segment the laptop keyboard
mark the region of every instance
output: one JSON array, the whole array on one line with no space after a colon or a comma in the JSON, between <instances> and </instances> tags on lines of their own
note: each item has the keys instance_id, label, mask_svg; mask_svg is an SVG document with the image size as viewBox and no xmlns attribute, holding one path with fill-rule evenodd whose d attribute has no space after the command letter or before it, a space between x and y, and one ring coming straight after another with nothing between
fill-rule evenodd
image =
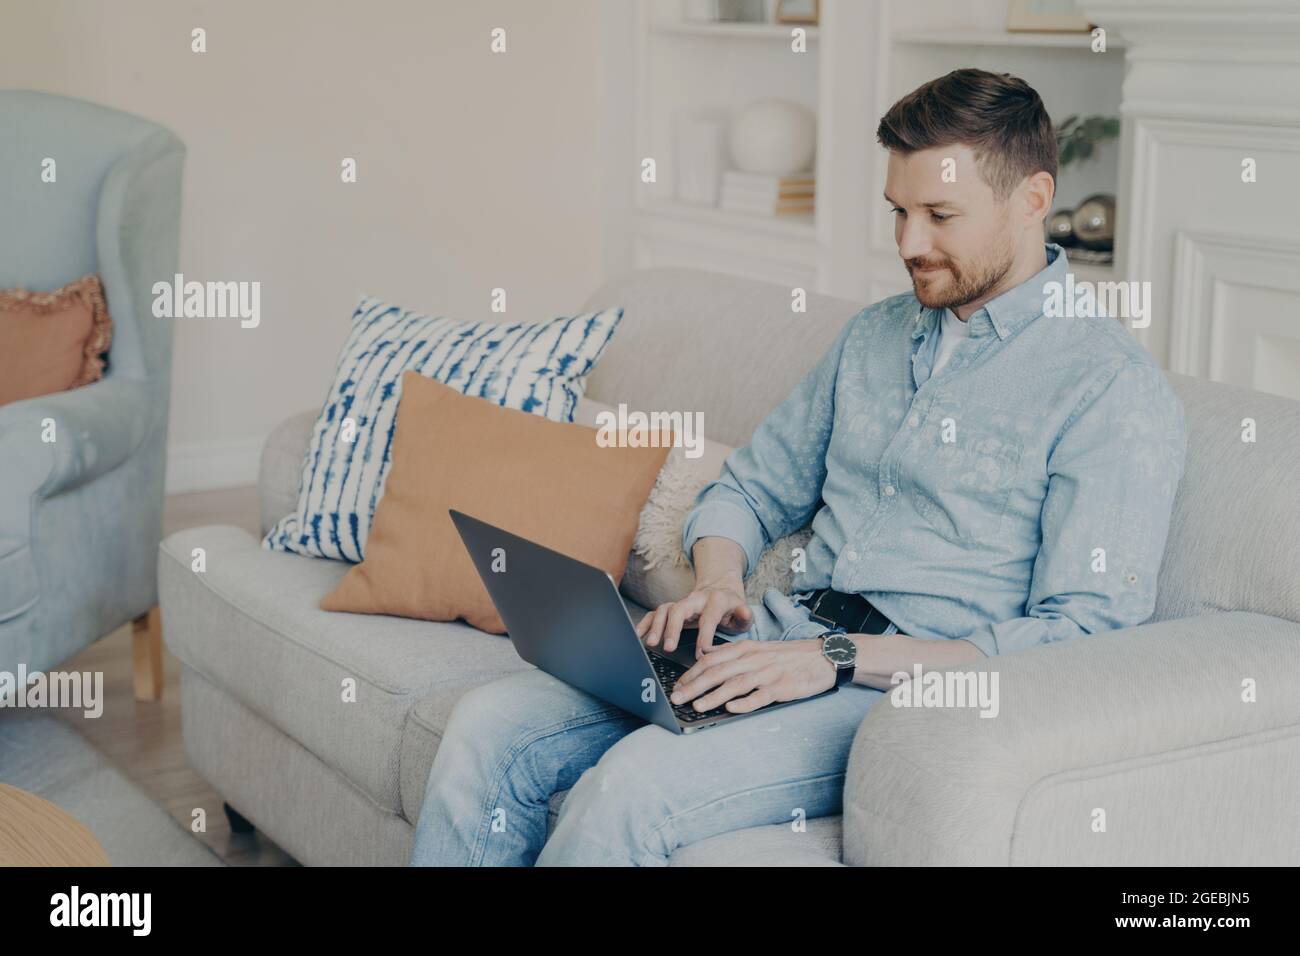
<instances>
[{"instance_id":1,"label":"laptop keyboard","mask_svg":"<svg viewBox=\"0 0 1300 956\"><path fill-rule=\"evenodd\" d=\"M671 696L677 680L688 669L679 664L650 651L649 657L656 674L675 714L682 723L690 723L717 716L732 713L722 706L706 711L697 711L692 700L680 705L671 705Z\"/></svg>"}]
</instances>

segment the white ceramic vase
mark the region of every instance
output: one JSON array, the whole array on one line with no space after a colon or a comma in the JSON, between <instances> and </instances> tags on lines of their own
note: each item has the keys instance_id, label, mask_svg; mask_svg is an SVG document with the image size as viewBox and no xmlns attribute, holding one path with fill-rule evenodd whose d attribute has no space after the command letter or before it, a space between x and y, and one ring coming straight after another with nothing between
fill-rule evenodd
<instances>
[{"instance_id":1,"label":"white ceramic vase","mask_svg":"<svg viewBox=\"0 0 1300 956\"><path fill-rule=\"evenodd\" d=\"M814 157L816 134L816 116L811 110L799 104L780 99L766 99L753 102L742 109L732 121L729 132L729 148L735 168L745 172L784 176L810 169Z\"/></svg>"}]
</instances>

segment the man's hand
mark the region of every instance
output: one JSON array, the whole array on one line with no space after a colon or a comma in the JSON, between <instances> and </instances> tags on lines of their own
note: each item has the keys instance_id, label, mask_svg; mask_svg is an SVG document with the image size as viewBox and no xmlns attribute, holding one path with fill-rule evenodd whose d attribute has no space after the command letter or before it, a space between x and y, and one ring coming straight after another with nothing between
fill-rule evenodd
<instances>
[{"instance_id":1,"label":"man's hand","mask_svg":"<svg viewBox=\"0 0 1300 956\"><path fill-rule=\"evenodd\" d=\"M734 713L747 713L772 703L797 700L823 692L835 685L836 668L822 653L822 639L783 641L741 640L711 649L677 681L670 701L675 705L694 700L696 710L703 711L725 705L727 710Z\"/></svg>"},{"instance_id":2,"label":"man's hand","mask_svg":"<svg viewBox=\"0 0 1300 956\"><path fill-rule=\"evenodd\" d=\"M664 652L669 653L677 649L683 625L694 623L698 628L696 656L701 657L706 649L711 647L715 631L719 626L737 632L747 631L753 625L753 616L744 596L743 589L738 580L712 584L697 584L695 590L679 601L662 604L656 610L648 612L637 625L636 632L650 648L662 643Z\"/></svg>"}]
</instances>

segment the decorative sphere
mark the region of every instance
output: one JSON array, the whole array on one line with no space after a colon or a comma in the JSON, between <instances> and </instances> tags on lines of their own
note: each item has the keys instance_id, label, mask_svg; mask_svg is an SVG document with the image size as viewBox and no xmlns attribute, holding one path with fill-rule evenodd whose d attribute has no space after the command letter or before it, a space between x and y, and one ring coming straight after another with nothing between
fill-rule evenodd
<instances>
[{"instance_id":1,"label":"decorative sphere","mask_svg":"<svg viewBox=\"0 0 1300 956\"><path fill-rule=\"evenodd\" d=\"M729 144L733 162L740 171L780 176L790 175L808 169L814 157L816 130L816 115L804 106L781 99L767 99L753 102L740 110L730 125Z\"/></svg>"},{"instance_id":2,"label":"decorative sphere","mask_svg":"<svg viewBox=\"0 0 1300 956\"><path fill-rule=\"evenodd\" d=\"M1104 250L1113 248L1115 223L1115 197L1109 194L1098 194L1085 198L1075 210L1072 217L1072 225L1075 237L1085 247L1095 249Z\"/></svg>"},{"instance_id":3,"label":"decorative sphere","mask_svg":"<svg viewBox=\"0 0 1300 956\"><path fill-rule=\"evenodd\" d=\"M1050 216L1047 225L1048 240L1064 246L1070 245L1075 241L1072 222L1072 212L1068 209L1057 211Z\"/></svg>"}]
</instances>

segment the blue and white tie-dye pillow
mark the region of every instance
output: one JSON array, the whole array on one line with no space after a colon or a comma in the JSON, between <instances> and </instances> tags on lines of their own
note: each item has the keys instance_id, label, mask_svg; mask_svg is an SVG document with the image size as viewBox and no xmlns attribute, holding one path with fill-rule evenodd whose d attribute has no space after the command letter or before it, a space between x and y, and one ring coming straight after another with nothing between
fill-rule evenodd
<instances>
[{"instance_id":1,"label":"blue and white tie-dye pillow","mask_svg":"<svg viewBox=\"0 0 1300 956\"><path fill-rule=\"evenodd\" d=\"M403 371L416 371L464 393L561 422L570 422L587 377L623 316L620 308L531 324L466 323L412 312L363 296L352 318L352 331L339 359L334 381L315 427L303 467L297 509L278 522L263 541L264 548L359 563L363 558L366 540L390 461Z\"/></svg>"}]
</instances>

